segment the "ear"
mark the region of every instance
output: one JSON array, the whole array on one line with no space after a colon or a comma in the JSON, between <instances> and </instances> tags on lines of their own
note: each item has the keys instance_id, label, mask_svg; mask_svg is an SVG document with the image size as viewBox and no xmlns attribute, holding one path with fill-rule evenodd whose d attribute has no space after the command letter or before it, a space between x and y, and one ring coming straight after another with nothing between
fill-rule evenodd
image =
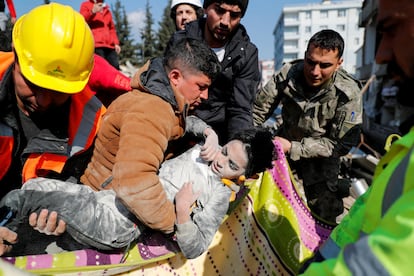
<instances>
[{"instance_id":1,"label":"ear","mask_svg":"<svg viewBox=\"0 0 414 276\"><path fill-rule=\"evenodd\" d=\"M181 71L177 69L173 69L168 73L168 77L170 81L170 84L174 86L177 86L179 82L182 77Z\"/></svg>"},{"instance_id":2,"label":"ear","mask_svg":"<svg viewBox=\"0 0 414 276\"><path fill-rule=\"evenodd\" d=\"M343 62L343 58L341 58L343 57L339 58L336 69L337 71Z\"/></svg>"}]
</instances>

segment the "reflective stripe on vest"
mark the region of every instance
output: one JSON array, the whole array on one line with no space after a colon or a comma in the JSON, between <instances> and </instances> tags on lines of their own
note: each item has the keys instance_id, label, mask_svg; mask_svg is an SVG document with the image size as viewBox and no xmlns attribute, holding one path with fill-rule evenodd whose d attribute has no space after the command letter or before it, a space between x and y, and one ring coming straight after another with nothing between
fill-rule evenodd
<instances>
[{"instance_id":1,"label":"reflective stripe on vest","mask_svg":"<svg viewBox=\"0 0 414 276\"><path fill-rule=\"evenodd\" d=\"M405 178L408 167L410 163L411 154L413 153L414 147L409 152L399 164L393 172L387 183L393 183L393 185L387 185L382 203L382 217L401 195L402 195L405 184Z\"/></svg>"},{"instance_id":2,"label":"reflective stripe on vest","mask_svg":"<svg viewBox=\"0 0 414 276\"><path fill-rule=\"evenodd\" d=\"M389 275L389 273L374 253L368 243L369 235L361 235L361 237L358 242L358 249L355 244L348 245L344 250L344 260L348 268L352 273L352 275ZM404 157L395 168L387 182L387 185L383 195L381 215L383 217L389 209L402 194L406 183L406 175L414 148L412 148Z\"/></svg>"},{"instance_id":3,"label":"reflective stripe on vest","mask_svg":"<svg viewBox=\"0 0 414 276\"><path fill-rule=\"evenodd\" d=\"M92 93L89 89L85 89L85 90L72 96L72 101L70 109L68 152L66 156L47 153L37 154L30 154L24 165L22 175L23 183L32 178L47 175L47 171L53 171L59 173L61 173L68 157L72 156L89 148L93 144L99 125L101 117L106 109Z\"/></svg>"},{"instance_id":4,"label":"reflective stripe on vest","mask_svg":"<svg viewBox=\"0 0 414 276\"><path fill-rule=\"evenodd\" d=\"M72 103L70 112L71 116L69 131L69 142L68 153L70 157L83 150L89 148L93 144L99 125L101 117L105 111L105 109L102 104L93 94L88 85L83 92L76 94L72 97Z\"/></svg>"},{"instance_id":5,"label":"reflective stripe on vest","mask_svg":"<svg viewBox=\"0 0 414 276\"><path fill-rule=\"evenodd\" d=\"M11 164L12 158L12 152L14 143L13 130L8 126L0 122L0 179L2 179L9 169Z\"/></svg>"},{"instance_id":6,"label":"reflective stripe on vest","mask_svg":"<svg viewBox=\"0 0 414 276\"><path fill-rule=\"evenodd\" d=\"M345 247L343 255L346 264L352 275L389 275L389 274L381 262L373 253L369 245L368 240L369 236L368 235L358 240L357 244L350 244Z\"/></svg>"},{"instance_id":7,"label":"reflective stripe on vest","mask_svg":"<svg viewBox=\"0 0 414 276\"><path fill-rule=\"evenodd\" d=\"M330 235L327 240L323 243L319 249L319 251L324 258L326 259L335 258L339 255L341 249L332 239Z\"/></svg>"},{"instance_id":8,"label":"reflective stripe on vest","mask_svg":"<svg viewBox=\"0 0 414 276\"><path fill-rule=\"evenodd\" d=\"M412 148L404 157L399 163L395 169L392 173L387 183L393 183L393 185L387 185L384 194L382 202L382 209L381 216L384 216L388 210L401 195L403 191L405 184L405 177L410 163L411 155L413 154L414 148ZM332 258L336 258L340 253L341 249L335 242L330 236L319 249L322 256L326 259ZM378 261L372 253L370 248L364 253L368 254L364 258L373 263ZM360 239L365 239L369 236L361 231L360 235ZM368 255L371 255L372 260L368 260ZM348 254L350 254L350 249L347 249Z\"/></svg>"}]
</instances>

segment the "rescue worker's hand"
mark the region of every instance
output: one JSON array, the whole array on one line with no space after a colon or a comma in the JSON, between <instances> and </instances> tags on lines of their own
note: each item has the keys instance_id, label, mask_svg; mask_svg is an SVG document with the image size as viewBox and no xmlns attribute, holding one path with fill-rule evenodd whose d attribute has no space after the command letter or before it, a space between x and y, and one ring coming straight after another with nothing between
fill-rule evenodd
<instances>
[{"instance_id":1,"label":"rescue worker's hand","mask_svg":"<svg viewBox=\"0 0 414 276\"><path fill-rule=\"evenodd\" d=\"M177 224L182 224L190 220L190 215L192 211L192 207L194 207L195 202L201 193L200 191L196 191L196 192L193 191L192 182L186 182L182 187L177 193L175 197L175 204Z\"/></svg>"},{"instance_id":2,"label":"rescue worker's hand","mask_svg":"<svg viewBox=\"0 0 414 276\"><path fill-rule=\"evenodd\" d=\"M220 149L218 141L218 137L215 131L211 128L207 128L204 133L205 137L205 141L201 148L201 151L200 156L203 160L208 161L212 161L217 153Z\"/></svg>"},{"instance_id":3,"label":"rescue worker's hand","mask_svg":"<svg viewBox=\"0 0 414 276\"><path fill-rule=\"evenodd\" d=\"M121 51L121 49L120 45L115 45L115 52L119 55Z\"/></svg>"},{"instance_id":4,"label":"rescue worker's hand","mask_svg":"<svg viewBox=\"0 0 414 276\"><path fill-rule=\"evenodd\" d=\"M14 232L5 227L0 227L0 256L4 255L6 253L10 252L12 248L12 244L15 244L18 240L17 235L18 234Z\"/></svg>"},{"instance_id":5,"label":"rescue worker's hand","mask_svg":"<svg viewBox=\"0 0 414 276\"><path fill-rule=\"evenodd\" d=\"M62 234L66 231L66 223L62 220L58 219L57 215L58 216L57 212L53 211L49 214L49 212L47 209L43 209L39 214L38 216L37 213L32 213L29 217L29 224L36 230L47 235L53 235L58 236Z\"/></svg>"}]
</instances>

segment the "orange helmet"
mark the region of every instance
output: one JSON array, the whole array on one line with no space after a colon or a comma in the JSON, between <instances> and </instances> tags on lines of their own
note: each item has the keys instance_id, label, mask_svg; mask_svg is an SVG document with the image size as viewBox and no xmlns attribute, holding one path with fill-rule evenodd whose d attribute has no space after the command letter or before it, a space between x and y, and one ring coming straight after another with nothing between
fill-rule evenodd
<instances>
[{"instance_id":1,"label":"orange helmet","mask_svg":"<svg viewBox=\"0 0 414 276\"><path fill-rule=\"evenodd\" d=\"M35 8L28 13L20 17L14 26L12 37L13 44L23 76L34 84L41 87L59 92L71 94L80 92L86 85L93 67L94 45L94 41L92 33L82 15L69 6L55 3L42 5Z\"/></svg>"}]
</instances>

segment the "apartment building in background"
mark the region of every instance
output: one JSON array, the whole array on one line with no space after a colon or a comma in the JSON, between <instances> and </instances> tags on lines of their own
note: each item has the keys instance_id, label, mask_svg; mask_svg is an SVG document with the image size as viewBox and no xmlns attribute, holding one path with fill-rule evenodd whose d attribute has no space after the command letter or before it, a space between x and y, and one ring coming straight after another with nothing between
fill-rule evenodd
<instances>
[{"instance_id":1,"label":"apartment building in background","mask_svg":"<svg viewBox=\"0 0 414 276\"><path fill-rule=\"evenodd\" d=\"M274 73L275 72L274 68L274 60L263 60L259 61L259 69L261 73L261 80L260 87L262 87L270 80Z\"/></svg>"},{"instance_id":2,"label":"apartment building in background","mask_svg":"<svg viewBox=\"0 0 414 276\"><path fill-rule=\"evenodd\" d=\"M352 0L336 1L324 0L314 3L285 5L277 22L273 32L274 40L274 56L275 70L281 69L283 63L304 57L306 47L311 36L315 33L323 29L332 29L341 34L345 42L345 47L343 57L344 61L343 66L349 73L354 74L357 72L357 64L362 62L357 60L358 56L357 51L364 45L364 28L360 26L360 16L363 0Z\"/></svg>"}]
</instances>

